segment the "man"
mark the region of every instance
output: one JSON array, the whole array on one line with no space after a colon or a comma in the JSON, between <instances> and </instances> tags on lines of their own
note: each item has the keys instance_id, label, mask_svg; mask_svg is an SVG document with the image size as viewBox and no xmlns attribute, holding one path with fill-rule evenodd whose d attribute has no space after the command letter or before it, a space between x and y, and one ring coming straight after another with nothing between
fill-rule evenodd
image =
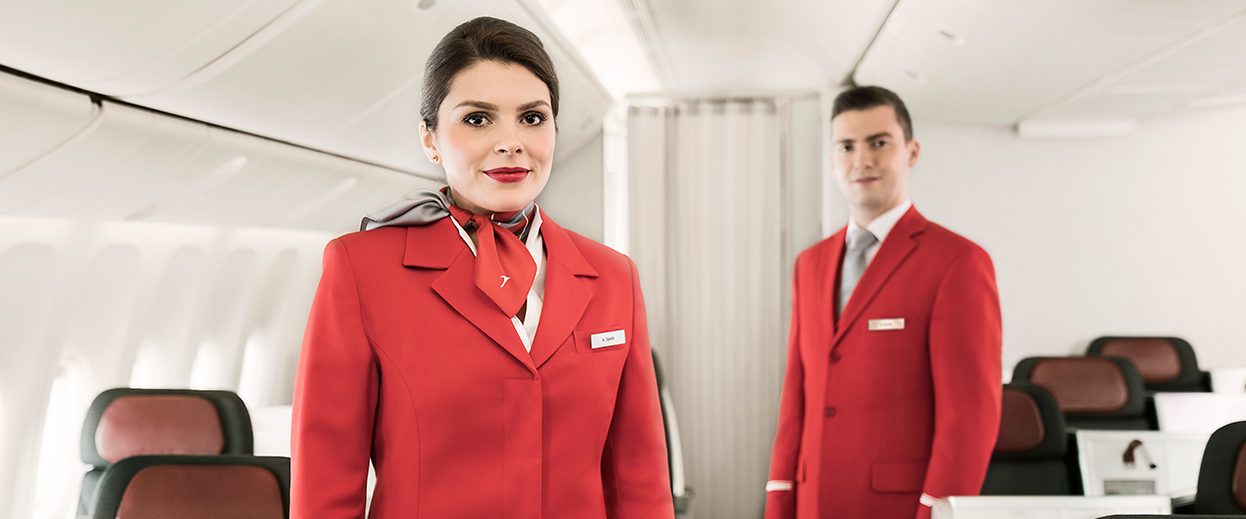
<instances>
[{"instance_id":1,"label":"man","mask_svg":"<svg viewBox=\"0 0 1246 519\"><path fill-rule=\"evenodd\" d=\"M848 226L802 253L796 261L788 360L767 490L766 519L865 518L925 518L938 497L979 494L998 429L1001 387L1001 321L992 263L987 253L972 242L924 218L908 201L908 177L921 152L905 105L895 93L879 87L856 87L839 94L832 107L833 172L851 212Z\"/></svg>"}]
</instances>

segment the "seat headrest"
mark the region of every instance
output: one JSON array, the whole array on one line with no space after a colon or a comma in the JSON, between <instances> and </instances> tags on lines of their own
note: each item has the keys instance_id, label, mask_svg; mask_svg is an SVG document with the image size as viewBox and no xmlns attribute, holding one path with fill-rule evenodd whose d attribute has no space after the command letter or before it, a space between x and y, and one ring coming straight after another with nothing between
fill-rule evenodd
<instances>
[{"instance_id":1,"label":"seat headrest","mask_svg":"<svg viewBox=\"0 0 1246 519\"><path fill-rule=\"evenodd\" d=\"M1242 509L1246 510L1246 442L1239 448L1235 463L1234 474L1232 481L1232 491L1235 501Z\"/></svg>"},{"instance_id":2,"label":"seat headrest","mask_svg":"<svg viewBox=\"0 0 1246 519\"><path fill-rule=\"evenodd\" d=\"M93 517L105 518L149 519L175 517L182 519L204 519L224 517L242 517L262 519L283 519L289 511L289 459L282 457L224 456L138 456L124 459L106 469L101 479Z\"/></svg>"},{"instance_id":3,"label":"seat headrest","mask_svg":"<svg viewBox=\"0 0 1246 519\"><path fill-rule=\"evenodd\" d=\"M1016 367L1013 379L1020 382L1027 382L1043 387L1053 395L1062 412L1068 415L1089 415L1107 417L1124 417L1143 416L1145 412L1145 400L1141 379L1133 365L1125 359L1110 357L1030 357L1022 360Z\"/></svg>"},{"instance_id":4,"label":"seat headrest","mask_svg":"<svg viewBox=\"0 0 1246 519\"><path fill-rule=\"evenodd\" d=\"M167 390L120 388L107 390L96 398L88 412L81 439L82 461L97 467L105 467L124 458L141 455L183 454L198 455L233 454L252 454L253 439L250 419L244 403L235 393L224 391Z\"/></svg>"},{"instance_id":5,"label":"seat headrest","mask_svg":"<svg viewBox=\"0 0 1246 519\"><path fill-rule=\"evenodd\" d=\"M1087 355L1100 357L1115 356L1127 358L1134 364L1147 387L1156 390L1174 389L1196 389L1200 384L1201 377L1194 352L1189 343L1183 339L1175 337L1101 337L1092 341L1087 351Z\"/></svg>"},{"instance_id":6,"label":"seat headrest","mask_svg":"<svg viewBox=\"0 0 1246 519\"><path fill-rule=\"evenodd\" d=\"M1246 514L1246 421L1240 421L1223 426L1211 435L1205 448L1199 473L1197 490L1196 511L1201 514Z\"/></svg>"},{"instance_id":7,"label":"seat headrest","mask_svg":"<svg viewBox=\"0 0 1246 519\"><path fill-rule=\"evenodd\" d=\"M998 459L1020 459L1061 457L1065 455L1067 447L1064 419L1054 398L1049 392L1039 386L1023 383L1014 383L1003 386L1000 428L993 456Z\"/></svg>"}]
</instances>

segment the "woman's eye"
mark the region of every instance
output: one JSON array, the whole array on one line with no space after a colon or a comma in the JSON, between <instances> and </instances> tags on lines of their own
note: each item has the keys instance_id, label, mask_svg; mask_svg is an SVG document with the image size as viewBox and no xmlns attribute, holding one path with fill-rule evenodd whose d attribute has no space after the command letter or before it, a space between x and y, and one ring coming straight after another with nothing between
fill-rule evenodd
<instances>
[{"instance_id":1,"label":"woman's eye","mask_svg":"<svg viewBox=\"0 0 1246 519\"><path fill-rule=\"evenodd\" d=\"M470 126L478 127L483 126L489 123L488 118L485 114L481 113L473 113L466 116L462 121Z\"/></svg>"},{"instance_id":2,"label":"woman's eye","mask_svg":"<svg viewBox=\"0 0 1246 519\"><path fill-rule=\"evenodd\" d=\"M534 126L542 124L546 119L545 115L539 112L529 112L522 117L521 121L525 124Z\"/></svg>"}]
</instances>

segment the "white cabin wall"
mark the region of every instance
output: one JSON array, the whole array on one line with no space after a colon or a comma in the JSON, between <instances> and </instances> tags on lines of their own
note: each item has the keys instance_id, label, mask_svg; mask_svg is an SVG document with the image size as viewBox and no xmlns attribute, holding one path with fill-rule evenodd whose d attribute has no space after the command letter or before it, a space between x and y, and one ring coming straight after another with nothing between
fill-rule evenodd
<instances>
[{"instance_id":1,"label":"white cabin wall","mask_svg":"<svg viewBox=\"0 0 1246 519\"><path fill-rule=\"evenodd\" d=\"M562 226L599 242L603 240L605 215L603 135L599 133L568 156L561 158L554 163L550 179L538 201L542 208Z\"/></svg>"},{"instance_id":2,"label":"white cabin wall","mask_svg":"<svg viewBox=\"0 0 1246 519\"><path fill-rule=\"evenodd\" d=\"M104 389L121 386L218 388L239 391L251 409L290 403L295 364L309 305L319 274L322 249L332 233L266 229L231 229L170 224L122 222L90 223L0 216L0 330L0 415L6 435L0 439L0 459L13 469L0 476L4 517L71 517L84 467L78 457L82 419L91 400Z\"/></svg>"},{"instance_id":3,"label":"white cabin wall","mask_svg":"<svg viewBox=\"0 0 1246 519\"><path fill-rule=\"evenodd\" d=\"M1120 137L1058 140L1023 140L1006 128L971 127L915 120L915 135L922 145L922 155L911 177L911 198L925 216L981 244L994 258L1003 308L1004 332L1004 366L1008 371L1026 356L1082 354L1092 338L1109 334L1174 335L1186 338L1194 346L1202 368L1246 366L1246 335L1239 322L1246 305L1246 246L1242 224L1246 217L1246 165L1239 151L1246 128L1246 107L1197 111L1145 120L1137 131ZM832 201L836 229L846 221L837 189Z\"/></svg>"}]
</instances>

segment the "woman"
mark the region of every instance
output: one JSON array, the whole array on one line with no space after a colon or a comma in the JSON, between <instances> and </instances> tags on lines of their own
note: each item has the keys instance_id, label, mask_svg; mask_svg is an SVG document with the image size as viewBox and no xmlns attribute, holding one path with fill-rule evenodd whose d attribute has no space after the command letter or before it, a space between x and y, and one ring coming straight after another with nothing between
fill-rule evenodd
<instances>
[{"instance_id":1,"label":"woman","mask_svg":"<svg viewBox=\"0 0 1246 519\"><path fill-rule=\"evenodd\" d=\"M454 28L435 48L425 70L421 133L426 156L444 168L448 185L440 191L417 192L363 221L366 230L330 241L301 354L294 400L291 517L320 519L363 516L369 459L375 465L377 480L369 514L383 518L660 518L673 516L662 425L643 305L634 265L627 257L560 227L533 203L550 177L559 89L552 64L536 35L507 21L481 17Z\"/></svg>"}]
</instances>

